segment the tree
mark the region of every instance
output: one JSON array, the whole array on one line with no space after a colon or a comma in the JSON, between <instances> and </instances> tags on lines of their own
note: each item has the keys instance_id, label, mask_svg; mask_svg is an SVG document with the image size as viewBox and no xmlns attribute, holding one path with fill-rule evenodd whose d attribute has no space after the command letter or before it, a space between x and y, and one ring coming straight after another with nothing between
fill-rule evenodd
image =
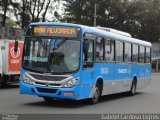
<instances>
[{"instance_id":1,"label":"tree","mask_svg":"<svg viewBox=\"0 0 160 120\"><path fill-rule=\"evenodd\" d=\"M29 4L28 0L22 0L22 1L18 3L18 7L14 8L14 14L18 21L21 22L21 28L23 29L30 23L31 19L29 12Z\"/></svg>"},{"instance_id":2,"label":"tree","mask_svg":"<svg viewBox=\"0 0 160 120\"><path fill-rule=\"evenodd\" d=\"M45 21L45 17L49 7L50 3L54 1L51 0L48 0L45 7L45 10L42 14L42 20Z\"/></svg>"},{"instance_id":3,"label":"tree","mask_svg":"<svg viewBox=\"0 0 160 120\"><path fill-rule=\"evenodd\" d=\"M148 41L153 41L151 42L158 41L160 38L160 21L159 23L160 19L160 1L158 0L151 0L147 1L145 0L140 1L143 2L143 7L144 9L142 13L139 22L140 20L141 28L141 33L144 33L140 35L139 36L143 39L144 39Z\"/></svg>"},{"instance_id":4,"label":"tree","mask_svg":"<svg viewBox=\"0 0 160 120\"><path fill-rule=\"evenodd\" d=\"M22 24L22 29L26 27L31 22L38 22L41 17L44 22L46 18L46 12L47 14L48 10L54 8L50 6L54 6L54 2L58 1L60 0L21 0L23 1L19 3L19 7L17 11L15 12L18 12L14 15L19 16L20 16L20 17Z\"/></svg>"},{"instance_id":5,"label":"tree","mask_svg":"<svg viewBox=\"0 0 160 120\"><path fill-rule=\"evenodd\" d=\"M101 26L106 27L114 28L119 30L131 33L132 36L137 38L142 39L149 41L155 41L159 39L160 39L160 1L158 0L98 0L100 1L92 0L87 0L89 1L81 0L65 0L66 3L64 5L65 7L64 20L68 22L83 24L91 26L93 26L94 10L94 5L96 2L97 6L97 25Z\"/></svg>"},{"instance_id":6,"label":"tree","mask_svg":"<svg viewBox=\"0 0 160 120\"><path fill-rule=\"evenodd\" d=\"M53 3L58 1L60 0L29 0L29 12L31 16L31 20L32 22L36 22L39 21L40 14L42 16L42 20L45 21L46 14L48 10L50 7L50 5L54 5L50 3Z\"/></svg>"},{"instance_id":7,"label":"tree","mask_svg":"<svg viewBox=\"0 0 160 120\"><path fill-rule=\"evenodd\" d=\"M2 0L1 2L0 0L0 5L2 9L3 14L2 19L1 25L4 26L6 25L6 19L7 17L6 16L8 11L11 11L18 6L18 3L16 1L14 2L11 0Z\"/></svg>"},{"instance_id":8,"label":"tree","mask_svg":"<svg viewBox=\"0 0 160 120\"><path fill-rule=\"evenodd\" d=\"M94 9L95 8L91 6L94 6L94 1L92 0L73 0L75 1L71 0L66 0L66 3L63 4L65 8L64 12L65 10L66 12L64 14L64 20L70 22L80 24L89 25L93 25L93 18L94 12L93 14Z\"/></svg>"}]
</instances>

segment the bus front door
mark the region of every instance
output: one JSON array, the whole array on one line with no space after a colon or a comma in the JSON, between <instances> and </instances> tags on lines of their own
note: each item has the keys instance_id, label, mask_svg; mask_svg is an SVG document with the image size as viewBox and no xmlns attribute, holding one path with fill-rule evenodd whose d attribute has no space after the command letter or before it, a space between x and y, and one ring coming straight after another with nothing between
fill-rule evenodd
<instances>
[{"instance_id":1,"label":"bus front door","mask_svg":"<svg viewBox=\"0 0 160 120\"><path fill-rule=\"evenodd\" d=\"M89 95L91 91L92 85L93 73L93 69L91 68L84 68L82 72L82 81L81 88L82 86L81 96L83 96L85 98L89 97Z\"/></svg>"}]
</instances>

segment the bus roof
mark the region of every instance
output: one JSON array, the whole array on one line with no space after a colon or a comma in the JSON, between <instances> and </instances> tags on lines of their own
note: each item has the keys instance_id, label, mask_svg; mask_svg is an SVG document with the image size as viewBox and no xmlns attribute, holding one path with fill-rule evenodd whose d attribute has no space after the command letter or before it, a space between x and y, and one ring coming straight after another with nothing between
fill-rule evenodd
<instances>
[{"instance_id":1,"label":"bus roof","mask_svg":"<svg viewBox=\"0 0 160 120\"><path fill-rule=\"evenodd\" d=\"M111 39L113 39L126 42L132 43L144 46L150 47L152 46L150 42L148 42L134 38L125 36L118 34L103 30L99 29L95 27L93 27L77 24L68 23L52 22L36 22L34 23L29 24L32 25L50 25L65 26L75 27L79 27L81 28L83 33L87 32L88 33L94 33L98 35L103 35L101 36L107 37Z\"/></svg>"},{"instance_id":2,"label":"bus roof","mask_svg":"<svg viewBox=\"0 0 160 120\"><path fill-rule=\"evenodd\" d=\"M132 37L129 33L121 31L114 29L106 27L96 27L96 28L110 32L118 34L129 37Z\"/></svg>"}]
</instances>

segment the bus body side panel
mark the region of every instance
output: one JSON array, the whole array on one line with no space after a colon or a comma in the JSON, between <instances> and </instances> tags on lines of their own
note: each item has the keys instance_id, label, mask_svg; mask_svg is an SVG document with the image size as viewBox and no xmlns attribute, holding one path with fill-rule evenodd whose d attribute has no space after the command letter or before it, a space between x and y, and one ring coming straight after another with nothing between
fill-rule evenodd
<instances>
[{"instance_id":1,"label":"bus body side panel","mask_svg":"<svg viewBox=\"0 0 160 120\"><path fill-rule=\"evenodd\" d=\"M134 78L134 76L137 77L137 89L141 89L146 87L150 82L151 76L151 66L149 65L146 66L146 64L140 64L136 63L138 64L135 63L131 66L133 66L133 69L132 74Z\"/></svg>"},{"instance_id":2,"label":"bus body side panel","mask_svg":"<svg viewBox=\"0 0 160 120\"><path fill-rule=\"evenodd\" d=\"M145 70L146 68L144 63L141 64L140 63L138 68L140 69L138 81L143 81L141 87L139 88L144 88L145 86Z\"/></svg>"},{"instance_id":3,"label":"bus body side panel","mask_svg":"<svg viewBox=\"0 0 160 120\"><path fill-rule=\"evenodd\" d=\"M131 69L132 69L130 64L126 63L116 63L115 74L116 77L115 88L116 93L121 92L125 92L130 90L132 82L131 73Z\"/></svg>"},{"instance_id":4,"label":"bus body side panel","mask_svg":"<svg viewBox=\"0 0 160 120\"><path fill-rule=\"evenodd\" d=\"M122 64L116 63L118 64L112 63L96 63L94 66L94 70L93 74L94 74L93 84L95 85L97 80L100 78L104 79L103 80L103 88L102 95L106 95L116 93L122 92L129 91L131 86L132 81L131 74L131 66L132 68L131 64ZM91 91L90 95L90 97L92 93Z\"/></svg>"},{"instance_id":5,"label":"bus body side panel","mask_svg":"<svg viewBox=\"0 0 160 120\"><path fill-rule=\"evenodd\" d=\"M114 80L114 68L115 64L113 63L105 64L107 63L95 63L92 69L93 70L91 74L88 74L89 71L87 70L82 72L84 73L82 73L83 83L87 84L84 86L86 86L84 90L83 89L82 94L85 94L86 98L90 98L93 97L93 92L94 94L95 87L97 80L101 79L102 81L103 79L103 89L102 94L104 95L108 94L112 94L114 91L114 85L113 87L112 83ZM89 78L91 79L88 79ZM83 87L83 84L82 85Z\"/></svg>"},{"instance_id":6,"label":"bus body side panel","mask_svg":"<svg viewBox=\"0 0 160 120\"><path fill-rule=\"evenodd\" d=\"M150 84L151 80L151 73L152 67L150 63L148 64L146 64L145 77L145 86L148 86Z\"/></svg>"},{"instance_id":7,"label":"bus body side panel","mask_svg":"<svg viewBox=\"0 0 160 120\"><path fill-rule=\"evenodd\" d=\"M139 67L139 64L137 63L133 63L132 66L132 80L134 77L137 78L137 89L138 89L143 86L143 82L144 82L142 78L140 78L140 74L141 70Z\"/></svg>"},{"instance_id":8,"label":"bus body side panel","mask_svg":"<svg viewBox=\"0 0 160 120\"><path fill-rule=\"evenodd\" d=\"M102 95L106 95L110 94L123 92L130 91L133 79L135 76L137 79L137 89L141 89L145 87L150 83L151 77L151 65L149 64L145 66L145 64L141 64L133 63L134 64L128 63L129 64L125 63L95 63L94 67L93 78L93 84L95 85L98 78L102 78L103 80L103 88ZM92 88L92 90L90 94L90 98L92 95L93 89L93 85Z\"/></svg>"},{"instance_id":9,"label":"bus body side panel","mask_svg":"<svg viewBox=\"0 0 160 120\"><path fill-rule=\"evenodd\" d=\"M104 95L111 94L115 92L114 84L115 76L115 63L103 63L105 64L100 65L102 64L97 64L97 68L99 68L99 71L96 71L94 72L99 74L96 74L102 76L103 80L103 88L102 95ZM97 70L96 68L95 70Z\"/></svg>"},{"instance_id":10,"label":"bus body side panel","mask_svg":"<svg viewBox=\"0 0 160 120\"><path fill-rule=\"evenodd\" d=\"M91 91L93 87L94 88L93 84L94 86L93 82L94 78L93 80L93 69L95 68L89 68L87 69L83 69L82 71L82 75L81 79L82 77L81 86L81 99L89 98L90 96L90 92L92 95Z\"/></svg>"}]
</instances>

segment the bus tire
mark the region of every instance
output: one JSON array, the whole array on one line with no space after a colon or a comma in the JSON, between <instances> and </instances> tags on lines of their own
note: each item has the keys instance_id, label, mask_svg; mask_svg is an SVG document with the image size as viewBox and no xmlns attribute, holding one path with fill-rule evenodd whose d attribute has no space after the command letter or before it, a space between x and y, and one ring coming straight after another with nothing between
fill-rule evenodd
<instances>
[{"instance_id":1,"label":"bus tire","mask_svg":"<svg viewBox=\"0 0 160 120\"><path fill-rule=\"evenodd\" d=\"M101 87L100 83L97 83L95 87L95 93L94 91L93 96L90 100L90 103L93 104L99 103L97 102L99 101L101 94Z\"/></svg>"},{"instance_id":2,"label":"bus tire","mask_svg":"<svg viewBox=\"0 0 160 120\"><path fill-rule=\"evenodd\" d=\"M132 85L130 91L128 93L129 96L134 96L136 92L137 83L136 78L133 78Z\"/></svg>"}]
</instances>

